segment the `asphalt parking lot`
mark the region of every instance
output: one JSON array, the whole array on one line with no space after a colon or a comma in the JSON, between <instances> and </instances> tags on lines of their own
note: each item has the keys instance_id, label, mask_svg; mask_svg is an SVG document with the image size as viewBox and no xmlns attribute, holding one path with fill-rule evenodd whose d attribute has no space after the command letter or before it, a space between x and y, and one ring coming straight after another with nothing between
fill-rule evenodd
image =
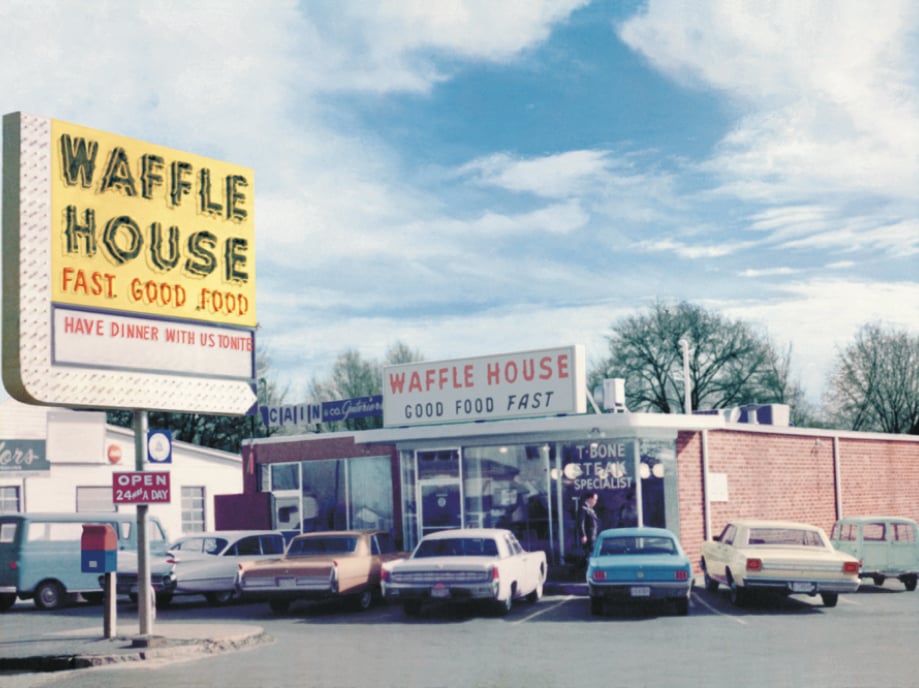
<instances>
[{"instance_id":1,"label":"asphalt parking lot","mask_svg":"<svg viewBox=\"0 0 919 688\"><path fill-rule=\"evenodd\" d=\"M237 624L262 628L272 641L241 652L208 655L199 661L157 664L152 673L110 668L93 680L96 670L65 671L68 676L43 677L41 685L94 686L252 685L253 679L264 680L264 685L363 686L372 678L377 686L562 686L598 680L596 671L615 672L617 685L806 686L917 686L913 655L919 594L907 592L896 581L879 588L867 583L859 593L841 596L837 608L824 608L817 597L758 598L742 609L731 605L725 588L714 594L695 587L689 617L676 616L668 606L635 606L613 609L604 617L591 616L587 598L577 595L550 595L535 604L520 603L504 618L480 609L431 607L418 618L405 618L398 606L380 605L362 613L346 611L336 604L298 604L282 615L273 614L265 603L248 603L212 608L199 598L178 598L169 608L159 610L153 630L167 624L210 624L214 629ZM29 604L18 603L0 625L0 643L16 643L26 637L101 626L101 607L81 604L54 612L39 612ZM130 604L119 605L119 632L136 632L136 615ZM344 651L350 656L360 647L360 661L342 661ZM307 666L309 681L302 680Z\"/></svg>"}]
</instances>

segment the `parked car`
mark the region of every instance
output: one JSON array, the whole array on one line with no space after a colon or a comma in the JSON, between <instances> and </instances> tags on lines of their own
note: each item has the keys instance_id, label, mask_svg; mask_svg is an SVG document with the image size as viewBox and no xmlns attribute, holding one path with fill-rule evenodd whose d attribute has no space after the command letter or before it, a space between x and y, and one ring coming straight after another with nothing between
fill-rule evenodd
<instances>
[{"instance_id":1,"label":"parked car","mask_svg":"<svg viewBox=\"0 0 919 688\"><path fill-rule=\"evenodd\" d=\"M405 613L410 616L418 615L424 601L459 603L476 600L490 601L501 615L509 612L515 599L525 598L534 603L542 597L547 571L546 555L541 551L526 552L511 531L503 529L473 528L438 531L423 537L409 558L384 564L382 585L385 598L402 604Z\"/></svg>"},{"instance_id":2,"label":"parked car","mask_svg":"<svg viewBox=\"0 0 919 688\"><path fill-rule=\"evenodd\" d=\"M719 536L703 543L701 564L707 591L714 592L722 584L729 586L732 603L742 605L751 591L762 590L786 595L795 594L820 595L825 606L832 607L837 604L838 594L857 591L859 584L859 559L834 549L822 528L806 524L782 521L738 520L727 524Z\"/></svg>"},{"instance_id":3,"label":"parked car","mask_svg":"<svg viewBox=\"0 0 919 688\"><path fill-rule=\"evenodd\" d=\"M155 596L155 602L157 606L165 606L170 603L175 592L175 564L166 549L166 540L151 544L148 559L150 573L151 587ZM136 603L138 598L138 556L136 551L119 552L116 579L116 594L128 597L131 601ZM100 585L102 579L100 575Z\"/></svg>"},{"instance_id":4,"label":"parked car","mask_svg":"<svg viewBox=\"0 0 919 688\"><path fill-rule=\"evenodd\" d=\"M883 585L887 578L898 578L910 592L916 589L919 572L919 526L915 520L897 517L871 516L846 517L837 521L832 530L831 542L836 549L846 552L861 560L861 579L870 578L877 585Z\"/></svg>"},{"instance_id":5,"label":"parked car","mask_svg":"<svg viewBox=\"0 0 919 688\"><path fill-rule=\"evenodd\" d=\"M238 564L237 585L243 596L255 599L267 599L272 610L276 612L285 612L293 601L338 598L346 599L357 609L367 609L380 594L380 574L383 563L406 555L397 551L390 533L376 530L362 531L353 530L310 533L293 537L282 558L263 561L249 561Z\"/></svg>"},{"instance_id":6,"label":"parked car","mask_svg":"<svg viewBox=\"0 0 919 688\"><path fill-rule=\"evenodd\" d=\"M238 596L236 581L240 563L245 561L276 560L284 554L286 542L281 531L247 530L243 531L224 531L202 532L184 536L169 546L169 553L174 564L175 594L202 594L211 605L225 604Z\"/></svg>"},{"instance_id":7,"label":"parked car","mask_svg":"<svg viewBox=\"0 0 919 688\"><path fill-rule=\"evenodd\" d=\"M673 532L661 528L636 527L604 530L600 534L589 559L586 575L590 600L590 610L593 615L603 614L606 601L646 600L659 599L673 600L678 614L688 615L693 579L691 563Z\"/></svg>"},{"instance_id":8,"label":"parked car","mask_svg":"<svg viewBox=\"0 0 919 688\"><path fill-rule=\"evenodd\" d=\"M103 592L98 572L82 572L81 549L83 524L112 526L117 538L117 567L130 566L136 559L137 535L136 514L100 513L8 513L0 514L0 612L9 609L17 599L32 599L39 609L56 609L63 605L68 597L78 593L90 600L102 600ZM148 537L152 550L165 543L165 533L161 524L155 517L148 517Z\"/></svg>"}]
</instances>

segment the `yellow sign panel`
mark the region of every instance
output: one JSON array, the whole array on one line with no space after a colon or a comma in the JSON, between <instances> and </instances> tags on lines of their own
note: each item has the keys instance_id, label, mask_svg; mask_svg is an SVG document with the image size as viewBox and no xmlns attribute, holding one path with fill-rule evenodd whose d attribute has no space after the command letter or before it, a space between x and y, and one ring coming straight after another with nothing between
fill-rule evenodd
<instances>
[{"instance_id":1,"label":"yellow sign panel","mask_svg":"<svg viewBox=\"0 0 919 688\"><path fill-rule=\"evenodd\" d=\"M253 198L253 170L53 119L51 123L51 299L57 304L175 319L186 319L252 328L256 326Z\"/></svg>"}]
</instances>

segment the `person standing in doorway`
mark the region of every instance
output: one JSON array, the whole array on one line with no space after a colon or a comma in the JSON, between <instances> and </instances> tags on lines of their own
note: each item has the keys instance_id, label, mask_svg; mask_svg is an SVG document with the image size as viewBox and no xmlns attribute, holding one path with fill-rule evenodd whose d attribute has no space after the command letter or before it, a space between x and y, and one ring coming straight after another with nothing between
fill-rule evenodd
<instances>
[{"instance_id":1,"label":"person standing in doorway","mask_svg":"<svg viewBox=\"0 0 919 688\"><path fill-rule=\"evenodd\" d=\"M591 554L599 532L599 520L594 509L598 500L598 492L588 492L583 497L578 520L578 535L584 558L585 565Z\"/></svg>"}]
</instances>

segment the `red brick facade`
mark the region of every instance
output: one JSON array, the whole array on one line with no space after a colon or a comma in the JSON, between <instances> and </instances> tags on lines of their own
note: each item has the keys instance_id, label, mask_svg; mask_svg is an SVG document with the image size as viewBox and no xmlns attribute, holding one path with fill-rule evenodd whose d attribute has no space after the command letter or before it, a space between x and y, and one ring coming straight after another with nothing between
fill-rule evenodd
<instances>
[{"instance_id":1,"label":"red brick facade","mask_svg":"<svg viewBox=\"0 0 919 688\"><path fill-rule=\"evenodd\" d=\"M876 435L857 437L852 433L836 435L818 430L812 435L799 432L751 430L680 431L677 443L681 541L696 566L705 534L705 502L703 498L703 447L705 443L709 474L724 474L727 484L727 501L709 500L711 535L718 535L728 520L743 517L791 520L814 524L830 531L837 517L860 515L893 515L919 520L919 438ZM834 456L838 452L838 472Z\"/></svg>"}]
</instances>

